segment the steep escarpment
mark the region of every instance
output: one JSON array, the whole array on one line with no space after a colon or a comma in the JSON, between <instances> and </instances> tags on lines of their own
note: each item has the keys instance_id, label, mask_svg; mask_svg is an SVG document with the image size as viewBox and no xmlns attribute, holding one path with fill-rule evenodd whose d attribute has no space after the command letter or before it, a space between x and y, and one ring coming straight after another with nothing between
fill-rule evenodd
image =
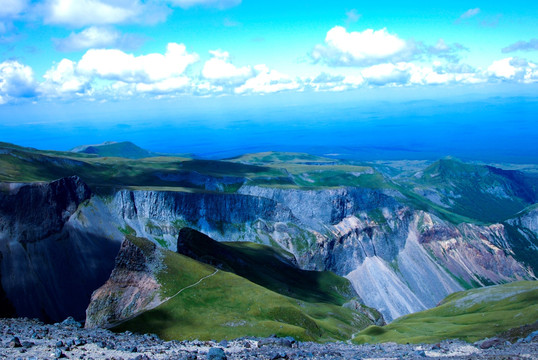
<instances>
[{"instance_id":1,"label":"steep escarpment","mask_svg":"<svg viewBox=\"0 0 538 360\"><path fill-rule=\"evenodd\" d=\"M381 190L364 188L346 187L333 189L309 190L286 189L255 186L244 186L237 191L242 194L263 198L270 199L289 208L292 214L299 220L302 225L307 226L318 231L322 229L327 225L338 223L347 216L353 215L360 211L365 211L385 207L394 207L397 203L392 196L395 192L388 190Z\"/></svg>"},{"instance_id":2,"label":"steep escarpment","mask_svg":"<svg viewBox=\"0 0 538 360\"><path fill-rule=\"evenodd\" d=\"M20 243L36 242L62 229L65 223L82 202L90 198L91 194L90 188L76 176L72 176L48 183L35 183L31 184L13 183L4 183L0 192L0 237L16 239Z\"/></svg>"},{"instance_id":3,"label":"steep escarpment","mask_svg":"<svg viewBox=\"0 0 538 360\"><path fill-rule=\"evenodd\" d=\"M106 208L99 199L90 198L89 188L77 177L69 177L48 183L26 184L3 184L0 205L0 223L1 283L8 300L13 306L17 316L37 317L49 321L58 321L74 315L77 319L84 319L84 314L92 292L106 281L113 267L115 256L119 248L119 231L109 228L103 220L108 217Z\"/></svg>"},{"instance_id":4,"label":"steep escarpment","mask_svg":"<svg viewBox=\"0 0 538 360\"><path fill-rule=\"evenodd\" d=\"M358 188L335 188L311 190L245 186L239 190L239 194L203 194L142 191L120 191L114 196L112 211L135 232L174 249L174 239L183 227L190 226L220 241L250 241L280 247L294 254L303 269L328 270L347 277L366 304L381 311L387 320L391 320L405 314L433 307L448 294L465 288L509 281L534 278L534 270L518 257L524 251L513 244L514 239L503 224L485 225L462 224L455 225L428 212L416 210L399 202L403 195L393 190Z\"/></svg>"},{"instance_id":5,"label":"steep escarpment","mask_svg":"<svg viewBox=\"0 0 538 360\"><path fill-rule=\"evenodd\" d=\"M161 266L161 255L155 244L148 241L132 237L126 237L123 241L119 252L116 257L114 269L106 283L92 294L91 301L86 311L86 328L99 327L108 327L113 324L131 317L142 311L150 309L160 303L159 291L160 285L156 278L156 273Z\"/></svg>"},{"instance_id":6,"label":"steep escarpment","mask_svg":"<svg viewBox=\"0 0 538 360\"><path fill-rule=\"evenodd\" d=\"M318 269L326 269L349 278L357 291L366 304L381 311L387 320L391 320L405 314L433 307L448 294L472 286L480 286L517 280L536 278L532 268L516 260L516 255L511 248L509 235L501 225L481 226L467 224L453 225L425 212L402 208L394 213L388 212L374 218L367 213L347 218L333 227L331 235L320 238L302 262Z\"/></svg>"}]
</instances>

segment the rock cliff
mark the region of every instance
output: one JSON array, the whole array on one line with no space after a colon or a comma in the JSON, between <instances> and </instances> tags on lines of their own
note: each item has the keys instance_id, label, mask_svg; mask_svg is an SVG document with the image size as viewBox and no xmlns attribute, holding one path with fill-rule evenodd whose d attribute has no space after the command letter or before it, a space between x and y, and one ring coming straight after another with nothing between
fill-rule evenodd
<instances>
[{"instance_id":1,"label":"rock cliff","mask_svg":"<svg viewBox=\"0 0 538 360\"><path fill-rule=\"evenodd\" d=\"M17 316L36 317L49 321L60 321L71 315L82 321L92 291L104 283L112 270L114 258L119 248L119 232L104 225L102 218L106 218L106 208L98 198L93 206L89 189L77 176L59 179L50 183L16 184L2 184L0 195L0 264L1 284L8 300L13 306Z\"/></svg>"},{"instance_id":2,"label":"rock cliff","mask_svg":"<svg viewBox=\"0 0 538 360\"><path fill-rule=\"evenodd\" d=\"M116 257L114 269L106 283L92 294L90 305L86 311L86 328L99 327L105 328L119 321L127 319L142 311L150 309L160 303L159 291L160 285L156 278L155 272L159 267L160 253L155 244L146 241L142 244L140 239L130 237L124 239L119 252Z\"/></svg>"},{"instance_id":3,"label":"rock cliff","mask_svg":"<svg viewBox=\"0 0 538 360\"><path fill-rule=\"evenodd\" d=\"M244 186L235 194L200 194L145 191L119 191L114 197L111 208L120 221L124 221L140 236L147 237L174 250L174 239L182 227L189 226L221 241L251 241L281 247L295 255L303 269L329 270L348 278L366 305L380 310L389 321L402 315L432 307L450 293L471 287L523 279L535 279L532 267L519 259L518 254L522 250L512 245L513 238L503 224L483 225L463 224L455 225L430 213L413 209L401 202L402 195L398 191L360 188L344 188L313 190L288 189L251 186Z\"/></svg>"}]
</instances>

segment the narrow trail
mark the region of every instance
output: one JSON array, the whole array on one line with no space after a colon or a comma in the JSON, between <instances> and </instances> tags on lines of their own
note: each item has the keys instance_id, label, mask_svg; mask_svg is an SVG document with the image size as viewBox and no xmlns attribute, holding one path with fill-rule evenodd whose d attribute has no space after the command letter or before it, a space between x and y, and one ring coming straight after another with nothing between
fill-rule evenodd
<instances>
[{"instance_id":1,"label":"narrow trail","mask_svg":"<svg viewBox=\"0 0 538 360\"><path fill-rule=\"evenodd\" d=\"M220 270L216 268L215 272L202 278L195 283L181 289L175 294L163 300L160 304L161 304L175 297L185 290L186 290L199 284L204 280L213 276Z\"/></svg>"},{"instance_id":2,"label":"narrow trail","mask_svg":"<svg viewBox=\"0 0 538 360\"><path fill-rule=\"evenodd\" d=\"M151 310L157 307L178 295L182 292L199 284L204 280L213 276L216 275L219 269L215 269L215 271L211 274L200 278L197 282L185 287L181 289L175 294L160 301L155 303L151 304L144 309L120 321L109 324L103 327L105 328L109 328L117 326L129 320L130 320L144 312Z\"/></svg>"}]
</instances>

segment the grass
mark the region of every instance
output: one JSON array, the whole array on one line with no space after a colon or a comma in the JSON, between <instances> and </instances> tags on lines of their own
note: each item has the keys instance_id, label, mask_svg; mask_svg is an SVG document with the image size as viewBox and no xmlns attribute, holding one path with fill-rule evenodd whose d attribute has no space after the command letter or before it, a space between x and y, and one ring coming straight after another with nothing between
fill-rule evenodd
<instances>
[{"instance_id":1,"label":"grass","mask_svg":"<svg viewBox=\"0 0 538 360\"><path fill-rule=\"evenodd\" d=\"M230 271L253 282L278 293L304 301L315 302L326 302L340 306L353 297L354 293L348 280L331 272L323 272L302 270L293 265L290 260L294 256L280 250L264 245L246 242L234 242L224 243L218 242L193 229L185 228L179 232L178 251L205 263L220 267L225 270Z\"/></svg>"},{"instance_id":2,"label":"grass","mask_svg":"<svg viewBox=\"0 0 538 360\"><path fill-rule=\"evenodd\" d=\"M127 330L140 333L155 333L166 340L181 339L221 340L247 336L267 336L274 334L281 336L292 336L301 340L330 341L347 339L358 329L363 328L371 323L365 316L346 308L330 303L299 300L276 292L254 283L236 274L222 270L204 280L199 284L182 292L159 306L117 326L113 331L122 332ZM161 285L161 294L163 298L172 296L182 289L213 273L214 267L177 253L163 250L163 266L157 275L158 280ZM134 238L133 242L143 249L150 245L147 239ZM248 249L255 250L257 246L249 245Z\"/></svg>"},{"instance_id":3,"label":"grass","mask_svg":"<svg viewBox=\"0 0 538 360\"><path fill-rule=\"evenodd\" d=\"M83 149L73 150L79 153L93 154L100 157L120 157L124 158L137 159L149 157L155 155L147 150L141 148L129 141L123 142L115 142L107 143L96 145L91 145L87 146Z\"/></svg>"},{"instance_id":4,"label":"grass","mask_svg":"<svg viewBox=\"0 0 538 360\"><path fill-rule=\"evenodd\" d=\"M536 178L517 171L508 171L488 166L464 163L453 159L443 159L434 163L425 169L420 178L409 177L407 182L417 189L433 190L441 195L450 211L459 215L486 223L492 223L506 220L538 200L538 182ZM496 190L501 190L497 195Z\"/></svg>"},{"instance_id":5,"label":"grass","mask_svg":"<svg viewBox=\"0 0 538 360\"><path fill-rule=\"evenodd\" d=\"M523 281L460 292L448 296L440 305L435 308L401 317L385 327L371 326L361 332L354 338L353 343L377 343L394 341L400 343L435 343L445 339L461 339L465 341L472 342L488 337L494 336L515 328L538 321L538 281Z\"/></svg>"}]
</instances>

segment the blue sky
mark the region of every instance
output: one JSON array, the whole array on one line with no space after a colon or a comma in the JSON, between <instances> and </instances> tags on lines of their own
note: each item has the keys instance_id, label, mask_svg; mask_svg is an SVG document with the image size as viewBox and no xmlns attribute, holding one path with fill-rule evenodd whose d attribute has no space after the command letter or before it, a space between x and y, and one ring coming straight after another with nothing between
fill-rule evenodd
<instances>
[{"instance_id":1,"label":"blue sky","mask_svg":"<svg viewBox=\"0 0 538 360\"><path fill-rule=\"evenodd\" d=\"M7 137L19 125L82 122L120 123L142 121L158 122L166 118L186 122L199 118L210 124L233 116L240 121L252 119L263 121L268 108L273 120L289 109L299 113L299 108L325 104L326 108L368 103L372 106L382 101L403 102L407 101L481 99L497 96L535 98L538 87L538 8L528 1L388 1L366 2L336 0L330 1L166 0L0 0L0 130L4 129L4 140L22 139L30 130L22 127L17 137ZM526 110L530 120L536 114Z\"/></svg>"},{"instance_id":2,"label":"blue sky","mask_svg":"<svg viewBox=\"0 0 538 360\"><path fill-rule=\"evenodd\" d=\"M490 84L501 91L505 83L517 83L523 87L538 81L538 8L527 1L496 2L492 1L454 1L446 3L386 1L376 2L336 1L146 0L0 0L0 104L55 101L112 101L136 98L179 98L187 96L242 96L255 94L337 91L382 87L421 87L425 94L456 85L471 90L473 86Z\"/></svg>"}]
</instances>

